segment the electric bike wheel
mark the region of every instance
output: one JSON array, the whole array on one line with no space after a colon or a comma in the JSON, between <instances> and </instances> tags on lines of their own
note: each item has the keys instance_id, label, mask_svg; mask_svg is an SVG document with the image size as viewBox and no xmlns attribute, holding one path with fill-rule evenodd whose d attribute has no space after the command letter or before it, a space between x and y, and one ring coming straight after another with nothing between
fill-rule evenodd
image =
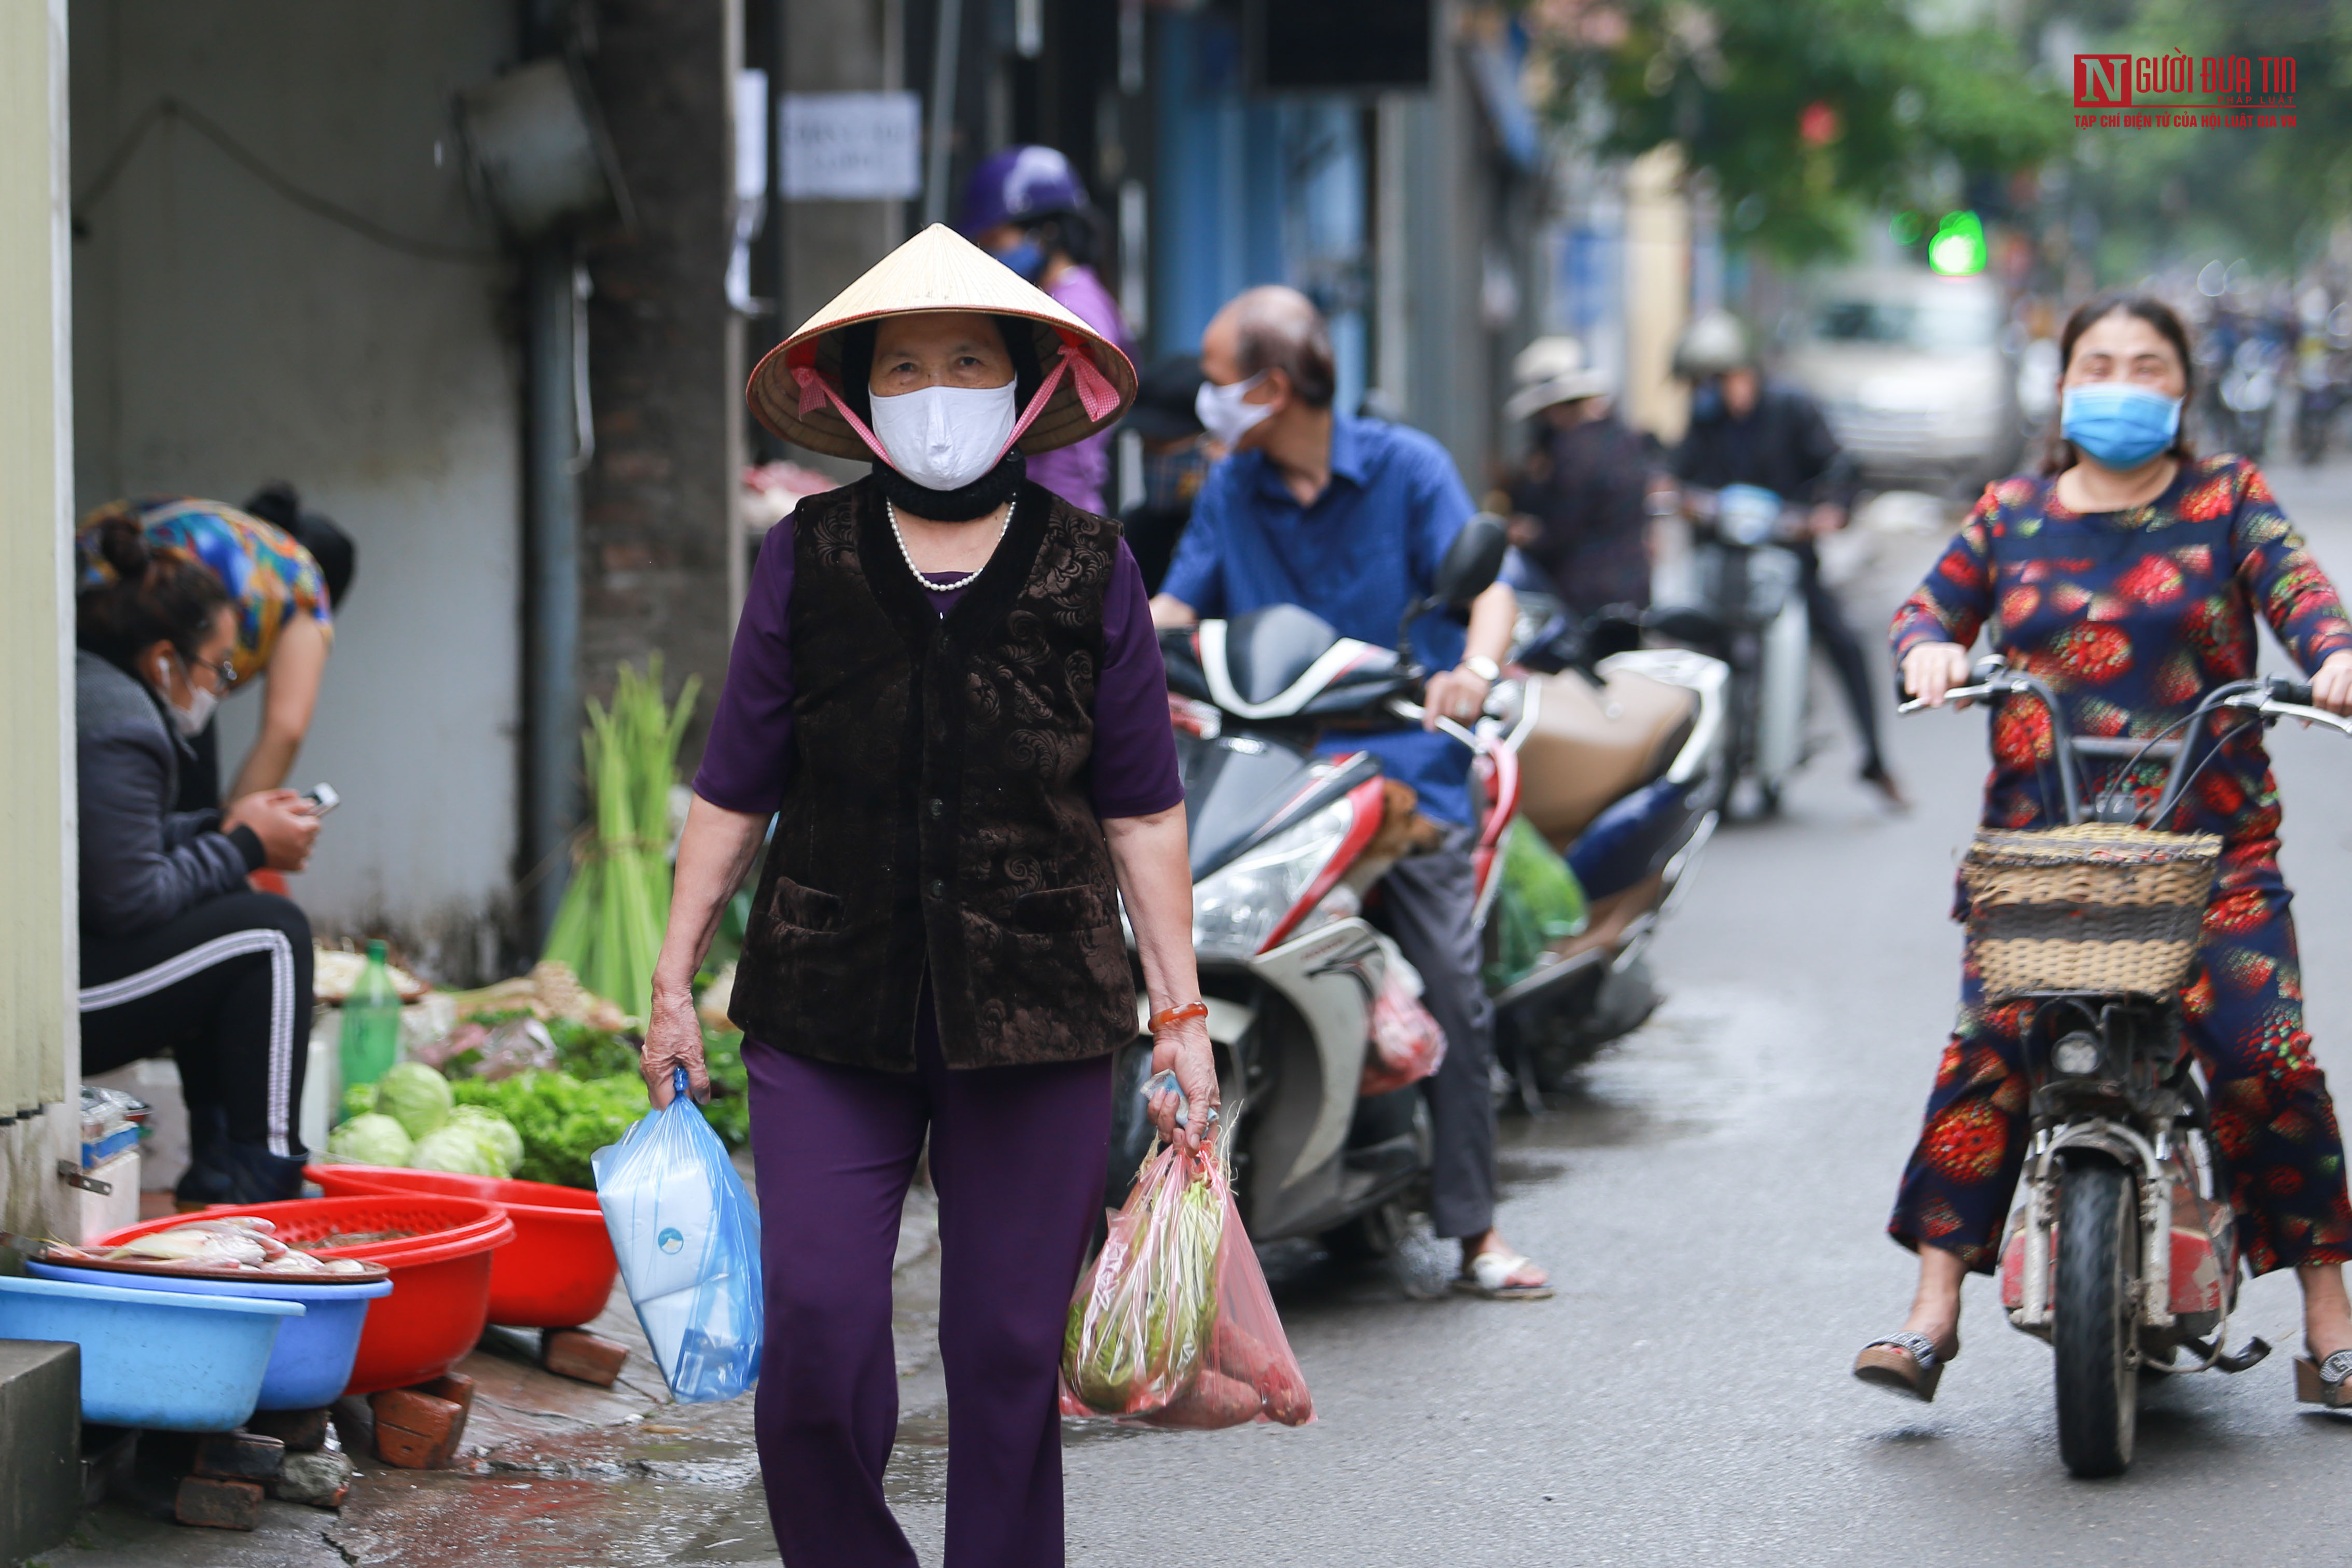
<instances>
[{"instance_id":1,"label":"electric bike wheel","mask_svg":"<svg viewBox=\"0 0 2352 1568\"><path fill-rule=\"evenodd\" d=\"M2132 1463L2136 1432L2137 1387L2137 1339L2139 1230L2136 1183L2128 1172L2104 1157L2079 1155L2067 1162L2061 1177L2053 1342L2060 1451L2065 1466L2075 1477L2089 1479L2118 1476Z\"/></svg>"}]
</instances>

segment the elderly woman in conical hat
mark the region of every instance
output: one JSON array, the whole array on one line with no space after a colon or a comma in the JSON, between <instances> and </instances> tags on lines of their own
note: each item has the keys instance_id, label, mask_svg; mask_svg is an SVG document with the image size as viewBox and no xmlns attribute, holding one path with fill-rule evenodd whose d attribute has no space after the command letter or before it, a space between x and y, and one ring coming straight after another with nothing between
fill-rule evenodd
<instances>
[{"instance_id":1,"label":"elderly woman in conical hat","mask_svg":"<svg viewBox=\"0 0 2352 1568\"><path fill-rule=\"evenodd\" d=\"M1024 481L1025 456L1110 427L1135 394L1129 362L1076 317L946 227L933 225L887 256L761 361L748 399L768 429L816 451L873 462L866 478L803 500L762 544L685 828L643 1062L656 1101L667 1103L674 1067L708 1092L690 986L728 900L767 841L730 1009L743 1031L762 1235L768 1327L755 1426L775 1534L791 1568L914 1563L882 1490L898 1418L890 1275L903 1198L925 1145L940 1204L941 1341L950 1411L947 1549L950 1568L1063 1563L1056 1373L1068 1298L1102 1200L1112 1105L1111 1052L1138 1034L1139 998L1118 912L1124 895L1160 1068L1173 1067L1190 1112L1180 1132L1173 1092L1151 1107L1164 1137L1192 1147L1219 1095L1192 959L1185 824L1162 669L1140 574L1115 524Z\"/></svg>"}]
</instances>

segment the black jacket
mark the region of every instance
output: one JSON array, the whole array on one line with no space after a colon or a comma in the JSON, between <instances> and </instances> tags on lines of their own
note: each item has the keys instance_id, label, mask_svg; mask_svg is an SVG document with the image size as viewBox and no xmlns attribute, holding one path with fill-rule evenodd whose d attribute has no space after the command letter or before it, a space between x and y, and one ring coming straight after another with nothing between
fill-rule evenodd
<instances>
[{"instance_id":1,"label":"black jacket","mask_svg":"<svg viewBox=\"0 0 2352 1568\"><path fill-rule=\"evenodd\" d=\"M1761 486L1795 504L1850 504L1855 488L1852 466L1811 397L1796 388L1767 380L1761 386L1758 404L1745 420L1734 420L1720 407L1707 417L1695 416L1672 459L1676 478L1711 489L1739 483Z\"/></svg>"},{"instance_id":2,"label":"black jacket","mask_svg":"<svg viewBox=\"0 0 2352 1568\"><path fill-rule=\"evenodd\" d=\"M216 811L173 811L183 747L148 687L100 656L83 649L76 660L80 923L85 932L102 938L128 936L164 924L203 902L246 889L246 878L266 861L260 841L248 827L223 835Z\"/></svg>"},{"instance_id":3,"label":"black jacket","mask_svg":"<svg viewBox=\"0 0 2352 1568\"><path fill-rule=\"evenodd\" d=\"M1117 558L1120 527L1024 483L1007 532L982 574L943 619L916 584L870 478L802 502L796 513L791 632L793 761L754 904L730 1010L749 1036L802 1056L888 1071L912 1071L918 1001L929 985L947 1065L966 1068L1074 1061L1106 1053L1136 1035L1135 999L1111 858L1090 794L1096 680L1104 658L1103 603Z\"/></svg>"}]
</instances>

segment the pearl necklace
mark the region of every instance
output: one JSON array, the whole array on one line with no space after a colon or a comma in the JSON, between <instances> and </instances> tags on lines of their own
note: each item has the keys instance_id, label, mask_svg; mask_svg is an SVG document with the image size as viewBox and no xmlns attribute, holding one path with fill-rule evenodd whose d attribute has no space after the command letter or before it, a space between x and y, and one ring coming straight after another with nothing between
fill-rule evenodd
<instances>
[{"instance_id":1,"label":"pearl necklace","mask_svg":"<svg viewBox=\"0 0 2352 1568\"><path fill-rule=\"evenodd\" d=\"M886 510L902 558L919 584L932 591L955 591L970 587L986 569L987 562L968 575L953 581L939 581L925 574L913 560L898 521L894 505L886 497ZM1013 513L1013 505L1008 503L1004 518L1001 525L997 543L1001 544L1007 531ZM992 559L995 546L992 546Z\"/></svg>"}]
</instances>

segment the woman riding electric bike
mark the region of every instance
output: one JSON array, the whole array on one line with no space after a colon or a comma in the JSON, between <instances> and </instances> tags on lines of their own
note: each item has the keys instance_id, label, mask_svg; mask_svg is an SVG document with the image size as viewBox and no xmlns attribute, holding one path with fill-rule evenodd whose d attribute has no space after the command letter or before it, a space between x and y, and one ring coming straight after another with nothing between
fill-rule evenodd
<instances>
[{"instance_id":1,"label":"woman riding electric bike","mask_svg":"<svg viewBox=\"0 0 2352 1568\"><path fill-rule=\"evenodd\" d=\"M2257 611L2312 679L2312 706L2352 715L2352 620L2251 461L2229 455L2196 459L2179 428L2194 363L2186 330L2169 307L2144 296L2103 295L2076 309L2062 335L2062 427L2042 473L1990 486L1946 553L1895 618L1892 639L1907 691L1929 707L1971 680L1967 648L1982 628L1993 651L2058 694L2057 714L2032 699L2007 699L1995 716L1984 826L2014 831L2063 821L2051 789L2053 724L2076 736L2155 740L2189 716L2209 691L2254 674ZM2216 719L2180 745L2210 743L2210 760L2158 830L2221 835L2221 869L2178 1009L2182 1030L2205 1075L2219 1179L2238 1214L2239 1251L2254 1274L2293 1266L2303 1291L2307 1353L2298 1396L2352 1406L2352 1316L2340 1266L2352 1258L2352 1221L2336 1116L2305 1026L2295 944L2278 860L2279 803L2257 725L2227 728ZM1991 1272L2027 1146L2032 1002L1990 1006L1975 964L1964 965L1960 1006L1888 1230L1921 1259L1916 1298L1902 1330L1860 1353L1855 1376L1927 1401L1958 1347L1960 1286L1968 1271ZM2143 807L2157 803L2168 768L2143 750L2110 777Z\"/></svg>"}]
</instances>

